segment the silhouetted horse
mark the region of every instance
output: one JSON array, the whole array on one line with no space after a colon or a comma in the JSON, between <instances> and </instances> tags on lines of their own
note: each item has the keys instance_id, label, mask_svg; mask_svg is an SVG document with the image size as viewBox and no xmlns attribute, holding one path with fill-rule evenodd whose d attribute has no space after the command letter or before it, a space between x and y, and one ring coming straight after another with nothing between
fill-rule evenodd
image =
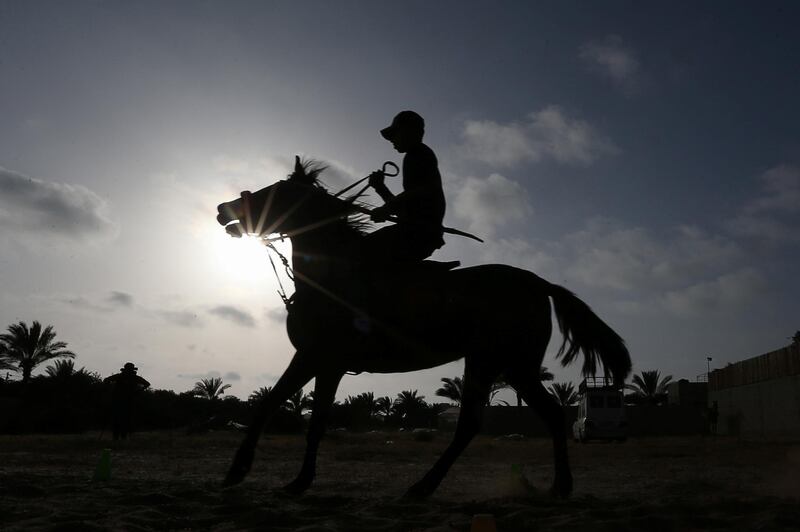
<instances>
[{"instance_id":1,"label":"silhouetted horse","mask_svg":"<svg viewBox=\"0 0 800 532\"><path fill-rule=\"evenodd\" d=\"M242 481L252 465L256 444L264 425L286 399L315 377L314 408L308 430L306 455L299 476L285 488L297 494L309 488L315 475L316 455L339 382L346 372L394 373L422 370L465 358L464 386L461 410L453 441L428 473L408 490L408 496L427 496L436 489L453 463L480 429L483 406L491 385L501 374L545 422L553 437L555 461L554 495L566 496L572 491L572 477L568 461L564 415L558 403L539 381L540 367L551 336L551 297L564 341L559 352L565 366L582 350L584 357L583 373L594 374L600 362L620 386L631 370L631 359L622 339L583 302L565 288L550 283L528 271L504 265L486 265L450 270L433 263L396 268L371 262L364 235L350 216L360 208L352 202L333 197L316 180L321 169L297 161L290 178L218 206L218 220L232 236L281 234L290 238L296 291L289 308L286 330L297 351L288 367L261 404L225 480L226 486Z\"/></svg>"}]
</instances>

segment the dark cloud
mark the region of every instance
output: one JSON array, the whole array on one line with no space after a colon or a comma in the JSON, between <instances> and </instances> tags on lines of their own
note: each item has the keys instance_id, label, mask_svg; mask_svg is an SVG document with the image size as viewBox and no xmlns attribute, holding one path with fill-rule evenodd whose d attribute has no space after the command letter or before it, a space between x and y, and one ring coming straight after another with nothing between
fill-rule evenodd
<instances>
[{"instance_id":1,"label":"dark cloud","mask_svg":"<svg viewBox=\"0 0 800 532\"><path fill-rule=\"evenodd\" d=\"M787 164L780 164L764 172L760 177L762 184L762 191L743 207L738 215L727 222L727 226L738 236L758 239L776 243L794 244L800 240L800 231L796 230L800 222L800 168Z\"/></svg>"},{"instance_id":2,"label":"dark cloud","mask_svg":"<svg viewBox=\"0 0 800 532\"><path fill-rule=\"evenodd\" d=\"M99 305L82 296L71 296L60 299L61 302L76 309L97 312L106 312L109 310L106 306Z\"/></svg>"},{"instance_id":3,"label":"dark cloud","mask_svg":"<svg viewBox=\"0 0 800 532\"><path fill-rule=\"evenodd\" d=\"M209 310L209 313L216 316L241 326L246 327L255 327L255 321L252 315L248 312L229 305L219 305Z\"/></svg>"},{"instance_id":4,"label":"dark cloud","mask_svg":"<svg viewBox=\"0 0 800 532\"><path fill-rule=\"evenodd\" d=\"M588 166L602 156L615 155L620 151L613 142L586 121L567 115L558 105L550 105L538 111L530 113L521 120L503 123L487 120L470 120L465 122L462 134L463 144L457 148L464 159L482 162L494 166L511 167L526 163L535 163L545 160L553 160L560 163Z\"/></svg>"},{"instance_id":5,"label":"dark cloud","mask_svg":"<svg viewBox=\"0 0 800 532\"><path fill-rule=\"evenodd\" d=\"M274 384L280 377L280 375L277 375L269 373L262 373L257 376L256 379Z\"/></svg>"},{"instance_id":6,"label":"dark cloud","mask_svg":"<svg viewBox=\"0 0 800 532\"><path fill-rule=\"evenodd\" d=\"M597 71L611 79L621 89L627 94L633 94L637 90L639 82L639 62L634 51L623 44L622 38L616 35L608 35L603 40L588 42L581 46L579 56L593 70Z\"/></svg>"},{"instance_id":7,"label":"dark cloud","mask_svg":"<svg viewBox=\"0 0 800 532\"><path fill-rule=\"evenodd\" d=\"M264 314L269 320L281 324L285 323L287 312L284 307L275 307L277 308L267 309Z\"/></svg>"},{"instance_id":8,"label":"dark cloud","mask_svg":"<svg viewBox=\"0 0 800 532\"><path fill-rule=\"evenodd\" d=\"M170 323L176 325L184 327L201 327L202 322L196 313L189 311L158 311L157 314Z\"/></svg>"},{"instance_id":9,"label":"dark cloud","mask_svg":"<svg viewBox=\"0 0 800 532\"><path fill-rule=\"evenodd\" d=\"M119 308L130 308L133 304L133 296L124 292L112 291L110 295L101 300L97 298L90 299L83 296L69 296L60 298L59 301L69 306L80 310L106 313L111 312Z\"/></svg>"},{"instance_id":10,"label":"dark cloud","mask_svg":"<svg viewBox=\"0 0 800 532\"><path fill-rule=\"evenodd\" d=\"M469 224L469 230L483 236L491 236L495 234L497 229L509 223L523 221L533 210L529 202L527 192L522 185L499 174L494 173L483 179L471 177L455 179L448 184L448 188L452 189L453 205L454 214Z\"/></svg>"},{"instance_id":11,"label":"dark cloud","mask_svg":"<svg viewBox=\"0 0 800 532\"><path fill-rule=\"evenodd\" d=\"M178 374L177 377L180 378L195 380L214 378L218 378L222 376L219 371L212 370L202 374L197 373L185 374Z\"/></svg>"},{"instance_id":12,"label":"dark cloud","mask_svg":"<svg viewBox=\"0 0 800 532\"><path fill-rule=\"evenodd\" d=\"M51 182L29 177L0 167L0 229L10 229L16 232L32 233L79 239L109 236L115 234L116 226L105 214L106 202L95 193L83 186Z\"/></svg>"},{"instance_id":13,"label":"dark cloud","mask_svg":"<svg viewBox=\"0 0 800 532\"><path fill-rule=\"evenodd\" d=\"M112 291L107 300L110 303L115 306L127 307L131 307L133 304L133 296L127 293L123 292L116 291Z\"/></svg>"}]
</instances>

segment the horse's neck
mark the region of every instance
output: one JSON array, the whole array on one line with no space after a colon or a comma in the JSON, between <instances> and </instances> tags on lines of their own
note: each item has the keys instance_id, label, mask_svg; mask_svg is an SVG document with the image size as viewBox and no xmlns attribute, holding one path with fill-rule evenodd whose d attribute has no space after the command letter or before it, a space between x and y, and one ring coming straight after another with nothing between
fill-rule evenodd
<instances>
[{"instance_id":1,"label":"horse's neck","mask_svg":"<svg viewBox=\"0 0 800 532\"><path fill-rule=\"evenodd\" d=\"M345 278L349 277L357 266L359 261L358 254L360 246L358 241L359 237L343 226L332 226L292 237L292 266L295 273L295 279L296 289L298 293L319 291L312 285L318 285L330 290L335 289Z\"/></svg>"}]
</instances>

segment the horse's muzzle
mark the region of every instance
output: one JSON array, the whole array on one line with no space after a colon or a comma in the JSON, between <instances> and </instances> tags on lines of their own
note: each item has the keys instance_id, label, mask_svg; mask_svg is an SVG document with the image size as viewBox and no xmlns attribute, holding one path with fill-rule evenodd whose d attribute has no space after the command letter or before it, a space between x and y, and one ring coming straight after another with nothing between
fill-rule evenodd
<instances>
[{"instance_id":1,"label":"horse's muzzle","mask_svg":"<svg viewBox=\"0 0 800 532\"><path fill-rule=\"evenodd\" d=\"M235 220L240 219L241 213L237 212L237 201L240 208L241 204L241 200L236 200L220 204L217 206L218 214L216 218L219 224L224 226Z\"/></svg>"},{"instance_id":2,"label":"horse's muzzle","mask_svg":"<svg viewBox=\"0 0 800 532\"><path fill-rule=\"evenodd\" d=\"M235 222L237 223L232 223L224 227L226 231L230 236L237 238L242 237L244 233L244 229L239 222Z\"/></svg>"}]
</instances>

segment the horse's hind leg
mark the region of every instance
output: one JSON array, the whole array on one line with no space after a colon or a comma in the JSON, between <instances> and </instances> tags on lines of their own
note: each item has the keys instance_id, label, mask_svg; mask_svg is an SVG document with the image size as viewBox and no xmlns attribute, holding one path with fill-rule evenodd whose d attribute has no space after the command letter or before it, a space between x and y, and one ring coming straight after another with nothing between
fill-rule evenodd
<instances>
[{"instance_id":1,"label":"horse's hind leg","mask_svg":"<svg viewBox=\"0 0 800 532\"><path fill-rule=\"evenodd\" d=\"M300 494L309 488L315 476L317 451L325 432L326 422L334 401L336 391L343 375L339 373L319 375L316 377L313 408L307 436L307 446L303 463L301 470L296 479L283 488L287 491L294 494Z\"/></svg>"},{"instance_id":2,"label":"horse's hind leg","mask_svg":"<svg viewBox=\"0 0 800 532\"><path fill-rule=\"evenodd\" d=\"M313 376L314 366L298 352L271 391L262 401L242 443L237 451L232 464L224 481L225 486L233 485L242 481L250 470L254 457L256 445L265 424L287 399L310 380Z\"/></svg>"},{"instance_id":3,"label":"horse's hind leg","mask_svg":"<svg viewBox=\"0 0 800 532\"><path fill-rule=\"evenodd\" d=\"M451 443L427 474L407 491L406 497L419 498L428 496L434 492L448 472L451 466L479 431L483 416L483 408L486 402L491 385L499 373L484 367L478 366L478 362L471 357L466 357L462 399L460 413L454 437Z\"/></svg>"},{"instance_id":4,"label":"horse's hind leg","mask_svg":"<svg viewBox=\"0 0 800 532\"><path fill-rule=\"evenodd\" d=\"M554 397L549 393L538 379L538 368L527 367L523 370L505 373L506 381L512 385L529 406L542 418L550 432L553 439L555 470L555 475L551 493L559 497L568 497L572 490L573 482L568 459L565 417L562 408Z\"/></svg>"}]
</instances>

